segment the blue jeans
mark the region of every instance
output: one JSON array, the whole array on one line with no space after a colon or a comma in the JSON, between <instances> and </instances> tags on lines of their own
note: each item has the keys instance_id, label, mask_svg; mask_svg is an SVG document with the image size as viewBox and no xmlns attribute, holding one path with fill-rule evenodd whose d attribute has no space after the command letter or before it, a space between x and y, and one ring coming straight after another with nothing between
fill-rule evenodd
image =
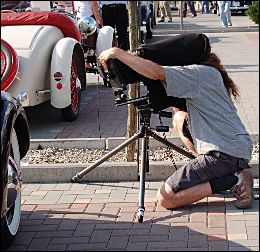
<instances>
[{"instance_id":1,"label":"blue jeans","mask_svg":"<svg viewBox=\"0 0 260 252\"><path fill-rule=\"evenodd\" d=\"M220 14L221 22L222 20L222 25L226 27L231 24L231 13L230 9L231 1L218 1L219 10Z\"/></svg>"},{"instance_id":2,"label":"blue jeans","mask_svg":"<svg viewBox=\"0 0 260 252\"><path fill-rule=\"evenodd\" d=\"M206 13L209 13L209 1L202 1L202 8L201 12L203 15L204 12L205 7L206 9Z\"/></svg>"}]
</instances>

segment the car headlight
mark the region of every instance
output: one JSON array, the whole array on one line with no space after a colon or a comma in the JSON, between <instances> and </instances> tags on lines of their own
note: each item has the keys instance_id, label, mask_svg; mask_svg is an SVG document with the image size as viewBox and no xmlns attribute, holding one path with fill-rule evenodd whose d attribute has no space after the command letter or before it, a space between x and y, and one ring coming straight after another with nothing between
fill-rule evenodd
<instances>
[{"instance_id":1,"label":"car headlight","mask_svg":"<svg viewBox=\"0 0 260 252\"><path fill-rule=\"evenodd\" d=\"M96 32L97 27L95 19L89 16L85 16L87 17L82 17L78 22L78 26L81 32L82 33L87 36L87 35L91 35Z\"/></svg>"}]
</instances>

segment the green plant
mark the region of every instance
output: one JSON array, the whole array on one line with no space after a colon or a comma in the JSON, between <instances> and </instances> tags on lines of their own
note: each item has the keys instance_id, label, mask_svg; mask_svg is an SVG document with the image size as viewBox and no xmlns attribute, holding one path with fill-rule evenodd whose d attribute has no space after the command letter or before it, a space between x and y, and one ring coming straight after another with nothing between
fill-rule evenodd
<instances>
[{"instance_id":1,"label":"green plant","mask_svg":"<svg viewBox=\"0 0 260 252\"><path fill-rule=\"evenodd\" d=\"M253 1L252 5L250 5L248 11L247 10L247 15L249 16L251 20L257 24L259 24L259 1Z\"/></svg>"}]
</instances>

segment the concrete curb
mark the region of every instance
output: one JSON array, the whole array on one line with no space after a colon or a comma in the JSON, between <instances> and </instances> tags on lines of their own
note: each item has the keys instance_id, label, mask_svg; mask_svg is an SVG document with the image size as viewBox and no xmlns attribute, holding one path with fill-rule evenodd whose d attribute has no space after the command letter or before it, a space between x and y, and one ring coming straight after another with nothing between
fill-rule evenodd
<instances>
[{"instance_id":1,"label":"concrete curb","mask_svg":"<svg viewBox=\"0 0 260 252\"><path fill-rule=\"evenodd\" d=\"M70 148L76 148L97 149L106 149L106 141L108 141L104 138L70 138L66 139L31 139L30 142L30 148L31 150L35 150L39 148L61 148L65 149Z\"/></svg>"},{"instance_id":2,"label":"concrete curb","mask_svg":"<svg viewBox=\"0 0 260 252\"><path fill-rule=\"evenodd\" d=\"M154 30L153 35L154 36L163 36L161 35L167 36L171 34L176 34L195 33L219 33L238 32L259 32L259 26L252 26L248 27L240 27L224 28L220 27L220 28L208 28L198 29L182 29L184 30L163 29L162 31Z\"/></svg>"},{"instance_id":3,"label":"concrete curb","mask_svg":"<svg viewBox=\"0 0 260 252\"><path fill-rule=\"evenodd\" d=\"M71 178L79 172L87 168L90 164L85 163L81 164L75 163L77 164L46 164L30 165L22 164L22 179L24 183L62 183L71 182ZM136 162L121 163L109 162L105 162L91 171L80 179L80 182L101 182L138 181L139 179L137 166ZM146 181L159 181L164 180L170 176L175 170L172 163L168 161L169 162L150 162L149 172L146 175ZM250 164L251 168L254 178L259 178L259 161L252 161ZM176 162L177 169L186 163L183 161Z\"/></svg>"},{"instance_id":4,"label":"concrete curb","mask_svg":"<svg viewBox=\"0 0 260 252\"><path fill-rule=\"evenodd\" d=\"M72 177L89 166L91 164L85 163L81 164L77 163L69 164L43 164L31 165L22 162L23 183L45 183L70 182ZM105 149L112 150L120 144L125 141L125 137L116 137L112 138L91 138L59 139L31 139L30 149L36 149L40 146L42 148L74 148ZM80 181L84 182L107 181L111 182L120 181L139 181L137 166L136 162L105 162L84 176ZM150 162L149 173L146 174L146 180L155 181L164 180L172 174L174 168L171 162ZM259 161L253 161L251 164L254 178L259 178ZM150 149L161 147L165 147L166 146L151 138L149 145ZM178 146L183 146L183 145L179 137L166 137L169 141ZM251 134L253 142L255 143L259 142L259 133ZM177 168L180 168L187 161L176 161Z\"/></svg>"}]
</instances>

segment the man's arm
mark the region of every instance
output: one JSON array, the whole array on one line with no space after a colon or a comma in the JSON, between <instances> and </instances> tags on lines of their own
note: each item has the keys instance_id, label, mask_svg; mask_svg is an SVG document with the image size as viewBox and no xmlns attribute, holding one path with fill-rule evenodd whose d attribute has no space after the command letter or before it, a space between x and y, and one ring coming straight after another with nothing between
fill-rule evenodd
<instances>
[{"instance_id":1,"label":"man's arm","mask_svg":"<svg viewBox=\"0 0 260 252\"><path fill-rule=\"evenodd\" d=\"M144 59L129 52L123 50L119 48L114 47L109 49L102 52L99 57L99 60L103 67L107 69L108 68L107 64L107 60L111 58L116 58L134 70L138 73L148 78L155 80L165 80L165 74L164 69L162 66L155 63L151 61Z\"/></svg>"},{"instance_id":2,"label":"man's arm","mask_svg":"<svg viewBox=\"0 0 260 252\"><path fill-rule=\"evenodd\" d=\"M96 21L99 26L103 26L103 22L102 18L99 13L99 10L98 1L91 1L92 9L94 16Z\"/></svg>"}]
</instances>

